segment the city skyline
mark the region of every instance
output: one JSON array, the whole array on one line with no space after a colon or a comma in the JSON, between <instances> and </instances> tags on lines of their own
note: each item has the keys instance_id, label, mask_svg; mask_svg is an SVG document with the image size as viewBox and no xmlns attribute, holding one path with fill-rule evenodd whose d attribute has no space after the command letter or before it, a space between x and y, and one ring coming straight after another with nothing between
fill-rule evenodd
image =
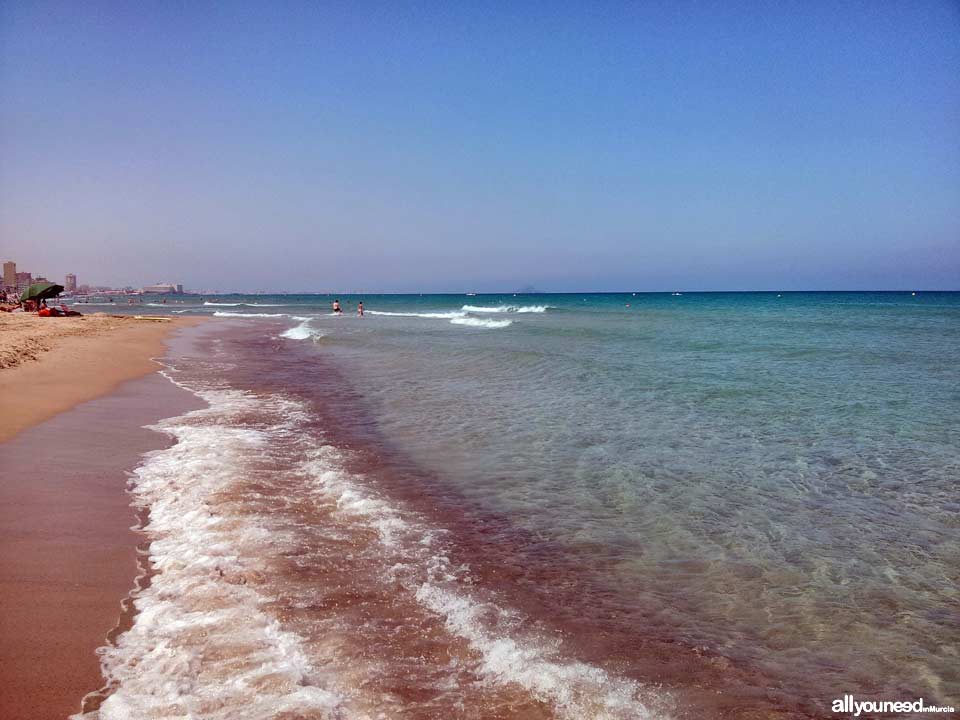
<instances>
[{"instance_id":1,"label":"city skyline","mask_svg":"<svg viewBox=\"0 0 960 720\"><path fill-rule=\"evenodd\" d=\"M33 270L25 270L13 259L6 259L2 265L3 270L2 279L2 290L8 292L13 290L22 291L32 284L40 282L56 282L56 280L51 280L50 277L56 278L56 275L48 277L47 274L39 273L34 276ZM67 272L63 275L64 279L63 286L65 292L75 292L78 286L76 274Z\"/></svg>"},{"instance_id":2,"label":"city skyline","mask_svg":"<svg viewBox=\"0 0 960 720\"><path fill-rule=\"evenodd\" d=\"M388 291L327 286L311 288L267 288L245 289L227 286L217 287L186 287L182 282L158 281L135 283L121 281L80 283L75 273L67 272L63 274L63 285L66 293L76 293L109 291L145 293L158 293L160 287L171 288L169 292L193 294L322 294L341 293L346 295L363 294L424 294L418 290ZM960 291L953 287L923 287L919 286L860 288L797 288L775 287L733 289L690 288L679 286L673 288L651 290L627 287L598 290L587 288L556 290L545 290L532 285L496 290L482 290L478 294L558 294L584 292L619 293L664 293L680 290L690 292L852 292L868 290L897 292L920 291L940 292L945 291ZM32 271L22 271L15 260L3 261L3 284L5 289L15 286L21 290L35 282L56 282L59 276L55 274L41 274L34 276ZM432 291L437 294L472 294L476 291L466 287ZM25 282L18 280L10 284L7 266L13 266L16 278L30 278Z\"/></svg>"}]
</instances>

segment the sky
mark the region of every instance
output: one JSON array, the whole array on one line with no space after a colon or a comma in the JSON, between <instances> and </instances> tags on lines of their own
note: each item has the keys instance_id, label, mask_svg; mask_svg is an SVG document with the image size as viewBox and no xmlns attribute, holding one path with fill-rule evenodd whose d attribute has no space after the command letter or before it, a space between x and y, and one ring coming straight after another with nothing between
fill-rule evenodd
<instances>
[{"instance_id":1,"label":"sky","mask_svg":"<svg viewBox=\"0 0 960 720\"><path fill-rule=\"evenodd\" d=\"M600 2L367 3L363 2L3 2L0 6L0 259L55 280L75 271L82 283L138 286L163 280L207 290L412 292L545 290L960 289L960 2Z\"/></svg>"}]
</instances>

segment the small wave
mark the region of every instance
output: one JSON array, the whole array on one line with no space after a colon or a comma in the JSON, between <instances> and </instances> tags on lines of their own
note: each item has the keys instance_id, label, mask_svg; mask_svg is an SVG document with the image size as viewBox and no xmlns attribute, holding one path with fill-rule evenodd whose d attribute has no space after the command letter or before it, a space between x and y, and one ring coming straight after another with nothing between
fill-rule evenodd
<instances>
[{"instance_id":1,"label":"small wave","mask_svg":"<svg viewBox=\"0 0 960 720\"><path fill-rule=\"evenodd\" d=\"M478 671L489 683L517 683L539 701L553 705L564 720L580 720L587 717L609 720L667 720L671 716L664 709L670 695L659 693L630 679L613 675L598 667L564 656L555 640L523 631L523 618L516 610L480 599L464 586L463 579L469 577L469 567L451 564L442 529L426 526L414 515L363 487L361 477L343 471L340 451L329 445L310 451L310 458L303 464L305 475L314 479L316 490L335 501L338 514L355 517L375 530L384 552L393 562L393 580L413 591L418 604L441 617L448 632L465 640L479 655Z\"/></svg>"},{"instance_id":2,"label":"small wave","mask_svg":"<svg viewBox=\"0 0 960 720\"><path fill-rule=\"evenodd\" d=\"M149 585L133 592L138 613L129 629L99 652L103 672L113 691L95 711L71 716L73 720L111 720L115 718L201 717L222 720L233 718L261 720L280 716L330 718L341 717L342 697L327 687L312 663L302 638L281 625L264 607L268 602L255 580L263 573L256 558L283 545L284 538L261 527L240 522L219 507L213 511L210 498L231 489L276 437L294 426L284 401L264 402L239 391L196 392L210 407L160 422L154 428L177 440L171 448L147 454L131 480L130 491L136 506L151 513L142 531L150 538L150 561L156 571ZM268 413L272 423L262 428L240 427L229 421L239 413Z\"/></svg>"},{"instance_id":3,"label":"small wave","mask_svg":"<svg viewBox=\"0 0 960 720\"><path fill-rule=\"evenodd\" d=\"M629 679L613 676L598 667L559 657L548 644L533 638L519 638L508 633L494 634L489 632L485 617L506 616L508 611L489 603L478 602L462 591L443 587L451 582L425 582L416 593L417 600L424 606L441 616L447 629L453 634L463 638L481 656L480 669L487 678L519 684L539 700L555 705L561 718L572 720L588 717L630 720L668 719L667 713L654 707L662 704L666 697L658 698L650 691Z\"/></svg>"},{"instance_id":4,"label":"small wave","mask_svg":"<svg viewBox=\"0 0 960 720\"><path fill-rule=\"evenodd\" d=\"M309 327L310 318L295 318L303 321L300 324L287 330L280 334L280 337L295 340L303 340L310 339L317 341L325 335L322 331Z\"/></svg>"},{"instance_id":5,"label":"small wave","mask_svg":"<svg viewBox=\"0 0 960 720\"><path fill-rule=\"evenodd\" d=\"M488 307L465 305L461 308L465 312L481 314L492 313L545 313L551 306L538 305L536 306L526 306L504 305L493 307Z\"/></svg>"},{"instance_id":6,"label":"small wave","mask_svg":"<svg viewBox=\"0 0 960 720\"><path fill-rule=\"evenodd\" d=\"M460 311L448 311L426 312L421 313L409 312L367 311L367 314L383 316L400 317L411 317L433 319L444 319L449 320L451 324L492 329L507 327L512 324L512 320L499 320L469 317L467 309L465 309Z\"/></svg>"},{"instance_id":7,"label":"small wave","mask_svg":"<svg viewBox=\"0 0 960 720\"><path fill-rule=\"evenodd\" d=\"M513 320L499 320L468 317L457 317L450 320L451 324L461 325L473 327L493 329L502 328L506 327L512 324Z\"/></svg>"},{"instance_id":8,"label":"small wave","mask_svg":"<svg viewBox=\"0 0 960 720\"><path fill-rule=\"evenodd\" d=\"M559 639L530 629L531 623L518 611L498 603L471 582L469 567L452 563L445 532L400 503L389 500L345 467L343 450L327 444L303 446L298 440L313 421L306 405L279 395L259 395L231 389L193 390L208 406L161 422L152 427L174 438L175 445L148 453L129 484L135 507L150 512L143 530L150 541L150 561L155 571L148 584L132 593L137 612L129 629L98 652L111 692L97 710L72 718L86 720L162 717L205 717L214 720L265 720L276 717L344 718L362 715L348 712L354 690L350 678L379 670L352 654L340 658L336 651L342 630L326 625L333 636L299 633L297 624L280 622L270 607L288 595L278 595L271 559L303 552L297 535L258 516L251 506L235 501L240 491L249 496L246 479L276 468L263 460L266 450L300 454L293 473L313 503L331 513L334 537L354 526L376 543L375 556L389 572L391 594L400 592L440 621L446 632L465 641L477 655L466 669L485 684L525 688L536 701L553 706L559 719L637 720L668 715L654 713L669 696L568 656ZM373 711L379 698L358 698ZM369 712L369 716L386 717L388 712Z\"/></svg>"},{"instance_id":9,"label":"small wave","mask_svg":"<svg viewBox=\"0 0 960 720\"><path fill-rule=\"evenodd\" d=\"M367 310L366 314L383 316L402 317L414 317L434 319L444 319L461 318L467 314L463 311L435 312L415 313L417 312L395 312Z\"/></svg>"}]
</instances>

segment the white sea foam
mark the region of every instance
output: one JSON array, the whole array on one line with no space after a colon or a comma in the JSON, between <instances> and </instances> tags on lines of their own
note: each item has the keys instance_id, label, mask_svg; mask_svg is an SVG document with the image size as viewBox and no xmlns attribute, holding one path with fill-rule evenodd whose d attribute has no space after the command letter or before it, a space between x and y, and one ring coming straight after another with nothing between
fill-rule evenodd
<instances>
[{"instance_id":1,"label":"white sea foam","mask_svg":"<svg viewBox=\"0 0 960 720\"><path fill-rule=\"evenodd\" d=\"M296 541L247 509L236 497L252 473L269 472L272 465L258 465L271 448L300 436L309 417L304 405L275 396L261 397L233 390L195 392L210 405L155 425L177 441L172 447L148 454L130 482L136 506L149 511L150 559L156 571L147 587L133 593L137 614L130 629L99 651L104 674L113 689L97 711L72 717L84 720L152 720L195 717L216 720L263 720L280 717L350 718L350 700L338 691L344 681L334 663L313 661L303 638L281 625L268 609L277 598L271 593L268 560L298 550ZM373 530L392 576L425 610L440 617L448 632L465 640L476 654L473 670L489 683L524 687L535 699L552 705L563 718L603 720L666 718L667 714L651 712L650 691L634 682L564 656L558 642L524 630L525 619L509 609L479 598L469 584L469 568L450 563L444 530L429 526L420 516L379 495L358 476L347 471L342 450L323 444L306 449L300 472L321 501L335 505L334 516ZM358 717L380 717L369 704Z\"/></svg>"},{"instance_id":2,"label":"white sea foam","mask_svg":"<svg viewBox=\"0 0 960 720\"><path fill-rule=\"evenodd\" d=\"M136 614L132 627L100 652L103 672L113 690L98 711L72 717L87 720L139 720L198 717L214 720L264 720L281 716L339 717L340 697L324 687L327 678L311 664L300 637L282 627L263 607L270 599L258 591L258 558L285 550L284 537L230 512L230 504L210 502L219 493L229 492L279 433L288 432L296 422L296 410L234 391L198 392L211 406L158 424L155 428L176 438L175 446L148 454L130 482L136 505L150 512L145 531L151 539L150 556L155 572L148 587L135 593ZM263 430L231 425L231 416L254 412L269 419Z\"/></svg>"},{"instance_id":3,"label":"white sea foam","mask_svg":"<svg viewBox=\"0 0 960 720\"><path fill-rule=\"evenodd\" d=\"M280 334L281 337L294 340L302 340L311 339L316 341L325 336L323 332L310 326L310 318L297 317L293 319L302 320L300 324L287 330Z\"/></svg>"},{"instance_id":4,"label":"white sea foam","mask_svg":"<svg viewBox=\"0 0 960 720\"><path fill-rule=\"evenodd\" d=\"M463 325L467 326L493 329L506 327L512 324L513 320L498 320L481 318L465 317L458 317L450 320L451 324Z\"/></svg>"},{"instance_id":5,"label":"white sea foam","mask_svg":"<svg viewBox=\"0 0 960 720\"><path fill-rule=\"evenodd\" d=\"M411 317L431 319L447 319L451 324L487 328L503 328L512 324L512 320L496 320L470 317L465 309L460 311L448 311L426 312L419 313L411 312L367 311L368 314L374 315L396 317Z\"/></svg>"},{"instance_id":6,"label":"white sea foam","mask_svg":"<svg viewBox=\"0 0 960 720\"><path fill-rule=\"evenodd\" d=\"M467 641L480 656L482 673L495 681L519 684L540 701L552 704L563 717L573 720L588 718L595 720L639 720L670 717L665 710L652 707L665 705L666 696L657 697L632 680L612 676L600 668L580 662L562 659L550 644L530 638L518 639L507 635L490 633L485 618L505 614L504 610L489 603L477 602L461 591L446 588L450 583L444 578L442 583L425 583L417 590L417 599L426 607L443 617L448 630Z\"/></svg>"},{"instance_id":7,"label":"white sea foam","mask_svg":"<svg viewBox=\"0 0 960 720\"><path fill-rule=\"evenodd\" d=\"M535 306L502 305L494 307L486 307L480 306L464 305L461 309L465 312L478 314L497 313L543 313L550 309L550 306L539 305Z\"/></svg>"},{"instance_id":8,"label":"white sea foam","mask_svg":"<svg viewBox=\"0 0 960 720\"><path fill-rule=\"evenodd\" d=\"M397 312L383 311L367 310L366 314L383 316L400 317L412 317L434 319L447 319L464 317L466 313L462 311L450 311L424 312L420 313L414 312Z\"/></svg>"},{"instance_id":9,"label":"white sea foam","mask_svg":"<svg viewBox=\"0 0 960 720\"><path fill-rule=\"evenodd\" d=\"M538 700L553 705L562 717L572 720L665 720L671 716L664 708L670 698L665 694L656 694L632 680L611 675L600 668L562 657L557 643L522 632L523 618L510 609L475 599L460 580L469 576L469 568L452 566L441 538L446 533L428 527L363 487L362 480L342 470L339 450L325 446L311 452L312 458L304 464L305 473L315 479L317 490L335 501L339 513L359 518L376 531L386 555L397 554L391 580L401 582L412 589L418 602L425 608L443 618L446 630L466 641L480 657L478 671L491 682L521 685ZM411 558L418 567L411 567Z\"/></svg>"}]
</instances>

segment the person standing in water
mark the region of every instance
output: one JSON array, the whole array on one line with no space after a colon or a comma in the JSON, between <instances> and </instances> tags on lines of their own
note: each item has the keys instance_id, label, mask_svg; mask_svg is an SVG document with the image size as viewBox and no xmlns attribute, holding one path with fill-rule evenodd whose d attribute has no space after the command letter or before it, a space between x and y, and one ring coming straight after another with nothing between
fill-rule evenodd
<instances>
[{"instance_id":1,"label":"person standing in water","mask_svg":"<svg viewBox=\"0 0 960 720\"><path fill-rule=\"evenodd\" d=\"M361 300L358 304L357 311L359 316L362 317L364 314L364 310L363 303Z\"/></svg>"},{"instance_id":2,"label":"person standing in water","mask_svg":"<svg viewBox=\"0 0 960 720\"><path fill-rule=\"evenodd\" d=\"M332 309L334 314L338 315L342 314L342 311L339 299L336 299L333 303Z\"/></svg>"}]
</instances>

